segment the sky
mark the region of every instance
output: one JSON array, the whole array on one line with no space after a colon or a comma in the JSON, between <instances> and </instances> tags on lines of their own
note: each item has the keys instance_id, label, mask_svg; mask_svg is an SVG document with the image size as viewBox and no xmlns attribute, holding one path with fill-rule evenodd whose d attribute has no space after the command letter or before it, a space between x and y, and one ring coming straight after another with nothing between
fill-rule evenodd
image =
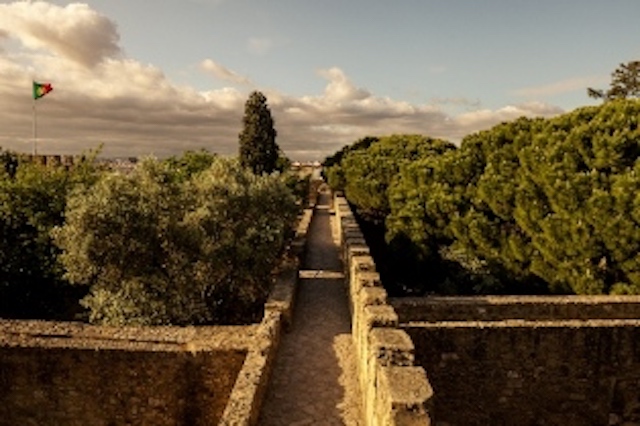
<instances>
[{"instance_id":1,"label":"sky","mask_svg":"<svg viewBox=\"0 0 640 426\"><path fill-rule=\"evenodd\" d=\"M252 91L259 90L266 95L278 134L277 143L289 158L302 161L319 160L361 137L413 132L458 143L464 136L524 115L549 117L598 102L587 97L586 87L607 88L611 72L621 63L640 59L640 0L321 0L91 0L81 3L62 1L0 1L0 147L21 152L33 151L34 105L40 154L78 154L102 146L102 156L169 156L188 150L205 149L225 155L237 154L245 102ZM32 80L53 84L54 91L36 101L32 101Z\"/></svg>"}]
</instances>

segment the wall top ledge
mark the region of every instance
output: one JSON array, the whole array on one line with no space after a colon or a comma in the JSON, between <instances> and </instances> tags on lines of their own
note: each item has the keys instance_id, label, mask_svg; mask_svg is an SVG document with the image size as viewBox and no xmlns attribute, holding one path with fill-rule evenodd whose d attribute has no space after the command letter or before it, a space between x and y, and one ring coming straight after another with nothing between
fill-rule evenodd
<instances>
[{"instance_id":1,"label":"wall top ledge","mask_svg":"<svg viewBox=\"0 0 640 426\"><path fill-rule=\"evenodd\" d=\"M416 321L410 321L401 324L401 328L443 328L453 329L455 328L464 329L475 328L473 329L488 328L502 329L507 328L583 328L587 327L594 328L640 328L640 319L605 319L583 320L524 320L513 319L502 321L442 321L438 322Z\"/></svg>"},{"instance_id":2,"label":"wall top ledge","mask_svg":"<svg viewBox=\"0 0 640 426\"><path fill-rule=\"evenodd\" d=\"M504 296L437 296L415 297L402 297L390 298L390 302L399 305L416 305L451 304L472 305L493 304L498 305L505 304L591 304L614 303L636 303L640 304L640 295L620 296L603 295L593 296L570 295L554 296L544 295L536 296L506 295Z\"/></svg>"},{"instance_id":3,"label":"wall top ledge","mask_svg":"<svg viewBox=\"0 0 640 426\"><path fill-rule=\"evenodd\" d=\"M133 350L185 350L189 351L208 350L246 350L253 346L259 338L259 325L233 326L191 326L187 327L169 326L121 327L100 326L81 323L28 320L0 320L0 347L42 347L59 348Z\"/></svg>"}]
</instances>

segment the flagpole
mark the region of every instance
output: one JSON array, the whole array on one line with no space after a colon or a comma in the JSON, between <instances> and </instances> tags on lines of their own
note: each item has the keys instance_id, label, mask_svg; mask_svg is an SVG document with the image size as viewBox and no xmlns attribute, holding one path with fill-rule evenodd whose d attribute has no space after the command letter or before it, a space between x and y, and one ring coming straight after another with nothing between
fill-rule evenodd
<instances>
[{"instance_id":1,"label":"flagpole","mask_svg":"<svg viewBox=\"0 0 640 426\"><path fill-rule=\"evenodd\" d=\"M36 156L37 154L37 123L36 104L36 100L34 96L33 101L32 107L33 113L33 155Z\"/></svg>"},{"instance_id":2,"label":"flagpole","mask_svg":"<svg viewBox=\"0 0 640 426\"><path fill-rule=\"evenodd\" d=\"M48 83L43 84L37 83L34 79L33 84L33 103L32 107L33 111L33 156L37 155L37 117L36 104L38 99L44 96L49 93L53 90L52 84Z\"/></svg>"}]
</instances>

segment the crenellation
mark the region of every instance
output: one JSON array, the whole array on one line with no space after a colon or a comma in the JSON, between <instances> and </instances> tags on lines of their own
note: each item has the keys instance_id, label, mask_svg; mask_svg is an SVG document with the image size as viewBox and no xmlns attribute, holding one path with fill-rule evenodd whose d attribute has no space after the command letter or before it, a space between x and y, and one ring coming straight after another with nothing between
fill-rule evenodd
<instances>
[{"instance_id":1,"label":"crenellation","mask_svg":"<svg viewBox=\"0 0 640 426\"><path fill-rule=\"evenodd\" d=\"M340 227L339 232L346 277L349 288L349 299L352 315L352 336L356 349L359 379L364 410L365 425L430 425L432 410L431 402L433 393L423 369L414 365L414 346L409 335L399 328L398 314L388 302L387 294L382 284L370 251L347 202L342 196L336 195L334 203Z\"/></svg>"},{"instance_id":2,"label":"crenellation","mask_svg":"<svg viewBox=\"0 0 640 426\"><path fill-rule=\"evenodd\" d=\"M383 390L377 403L376 421L372 424L384 425L393 424L407 426L423 426L432 424L430 417L434 410L432 402L433 390L427 379L424 369L417 367L407 367L385 366L380 368L377 383L377 387Z\"/></svg>"},{"instance_id":3,"label":"crenellation","mask_svg":"<svg viewBox=\"0 0 640 426\"><path fill-rule=\"evenodd\" d=\"M412 340L406 332L395 328L379 327L373 327L369 333L369 341L368 345L370 349L369 357L376 360L382 366L412 366L414 361L414 353L415 349Z\"/></svg>"}]
</instances>

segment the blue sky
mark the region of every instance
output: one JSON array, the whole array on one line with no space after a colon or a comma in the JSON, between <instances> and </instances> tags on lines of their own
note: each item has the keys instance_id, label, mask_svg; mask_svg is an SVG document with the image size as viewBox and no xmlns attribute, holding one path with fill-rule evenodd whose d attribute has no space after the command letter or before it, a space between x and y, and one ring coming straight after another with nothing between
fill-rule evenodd
<instances>
[{"instance_id":1,"label":"blue sky","mask_svg":"<svg viewBox=\"0 0 640 426\"><path fill-rule=\"evenodd\" d=\"M279 134L278 143L293 159L319 159L364 135L406 132L421 133L458 142L464 135L522 115L550 116L595 102L586 97L586 87L607 87L610 73L622 62L640 59L640 2L636 0L490 0L350 1L252 0L94 0L79 4L65 1L35 2L0 2L0 81L7 95L0 107L12 111L0 118L0 147L29 151L31 134L31 100L21 98L32 77L54 83L54 92L37 102L41 150L55 152L76 152L101 142L107 155L166 155L203 147L228 155L236 152L244 100L253 89L267 94Z\"/></svg>"}]
</instances>

